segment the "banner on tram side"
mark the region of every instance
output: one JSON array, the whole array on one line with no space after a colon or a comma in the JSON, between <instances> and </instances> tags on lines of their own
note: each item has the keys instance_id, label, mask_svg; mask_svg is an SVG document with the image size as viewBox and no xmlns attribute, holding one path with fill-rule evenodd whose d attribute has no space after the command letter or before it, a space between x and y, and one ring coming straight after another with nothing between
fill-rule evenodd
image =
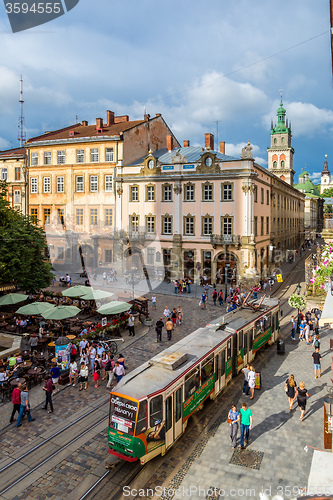
<instances>
[{"instance_id":1,"label":"banner on tram side","mask_svg":"<svg viewBox=\"0 0 333 500\"><path fill-rule=\"evenodd\" d=\"M233 358L232 355L228 361L226 361L225 368L225 380L226 384L231 380L232 376L232 368Z\"/></svg>"},{"instance_id":2,"label":"banner on tram side","mask_svg":"<svg viewBox=\"0 0 333 500\"><path fill-rule=\"evenodd\" d=\"M188 400L183 403L183 421L187 419L193 412L197 408L201 405L206 398L207 398L214 388L215 378L215 373L210 378L205 381L191 396Z\"/></svg>"},{"instance_id":3,"label":"banner on tram side","mask_svg":"<svg viewBox=\"0 0 333 500\"><path fill-rule=\"evenodd\" d=\"M261 347L268 341L271 336L271 328L268 329L268 330L262 333L253 340L253 351L255 351L259 349Z\"/></svg>"},{"instance_id":4,"label":"banner on tram side","mask_svg":"<svg viewBox=\"0 0 333 500\"><path fill-rule=\"evenodd\" d=\"M242 348L238 350L237 357L237 369L239 369L243 367L244 363L244 348Z\"/></svg>"}]
</instances>

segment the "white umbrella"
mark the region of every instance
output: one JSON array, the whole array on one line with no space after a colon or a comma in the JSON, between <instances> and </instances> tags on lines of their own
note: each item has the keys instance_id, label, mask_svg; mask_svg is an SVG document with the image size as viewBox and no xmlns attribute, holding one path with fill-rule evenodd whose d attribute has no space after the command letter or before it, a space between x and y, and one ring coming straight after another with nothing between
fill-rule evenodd
<instances>
[{"instance_id":1,"label":"white umbrella","mask_svg":"<svg viewBox=\"0 0 333 500\"><path fill-rule=\"evenodd\" d=\"M122 301L113 301L103 305L98 309L97 310L98 313L107 315L110 314L118 314L122 312L128 311L132 306L132 305Z\"/></svg>"}]
</instances>

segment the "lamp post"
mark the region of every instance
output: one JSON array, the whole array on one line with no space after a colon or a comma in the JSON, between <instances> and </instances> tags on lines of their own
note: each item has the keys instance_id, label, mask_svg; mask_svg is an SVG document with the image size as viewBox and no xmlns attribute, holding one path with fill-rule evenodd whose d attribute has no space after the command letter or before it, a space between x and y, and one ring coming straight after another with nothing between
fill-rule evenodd
<instances>
[{"instance_id":1,"label":"lamp post","mask_svg":"<svg viewBox=\"0 0 333 500\"><path fill-rule=\"evenodd\" d=\"M230 264L225 264L225 296L224 300L226 300L228 294L227 293L227 285L228 273L228 269L230 266Z\"/></svg>"},{"instance_id":2,"label":"lamp post","mask_svg":"<svg viewBox=\"0 0 333 500\"><path fill-rule=\"evenodd\" d=\"M299 283L296 288L296 291L299 296L301 291L301 286Z\"/></svg>"}]
</instances>

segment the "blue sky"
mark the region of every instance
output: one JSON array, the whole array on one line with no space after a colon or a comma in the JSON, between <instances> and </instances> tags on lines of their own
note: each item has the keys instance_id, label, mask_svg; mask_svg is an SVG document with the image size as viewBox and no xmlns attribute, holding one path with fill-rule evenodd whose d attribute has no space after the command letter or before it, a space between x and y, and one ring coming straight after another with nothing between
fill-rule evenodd
<instances>
[{"instance_id":1,"label":"blue sky","mask_svg":"<svg viewBox=\"0 0 333 500\"><path fill-rule=\"evenodd\" d=\"M333 131L332 86L328 0L281 0L277 2L262 0L232 2L225 0L184 0L163 2L159 0L128 0L124 2L80 0L79 4L67 14L47 24L16 34L11 33L4 5L0 3L0 149L17 146L17 131L19 111L19 80L22 73L24 80L25 117L27 137L75 123L75 117L93 122L97 116L105 117L106 108L121 114L127 114L134 119L142 117L145 109L152 115L161 112L179 140L190 139L192 145L203 145L205 131L217 134L217 119L219 132L218 139L226 141L226 154L239 155L242 147L249 139L254 146L254 156L264 167L267 163L267 147L270 143L270 120L276 117L280 88L284 88L283 99L288 117L292 123L295 171L298 175L305 164L315 180L319 179L326 153L333 174L333 153L331 149Z\"/></svg>"}]
</instances>

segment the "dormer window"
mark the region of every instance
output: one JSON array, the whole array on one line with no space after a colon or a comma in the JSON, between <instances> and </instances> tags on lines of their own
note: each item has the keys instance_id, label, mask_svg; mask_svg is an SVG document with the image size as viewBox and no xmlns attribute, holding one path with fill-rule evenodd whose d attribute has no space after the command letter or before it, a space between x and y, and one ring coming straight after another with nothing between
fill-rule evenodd
<instances>
[{"instance_id":1,"label":"dormer window","mask_svg":"<svg viewBox=\"0 0 333 500\"><path fill-rule=\"evenodd\" d=\"M155 165L155 163L153 159L150 159L148 162L148 167L149 169L153 169Z\"/></svg>"},{"instance_id":2,"label":"dormer window","mask_svg":"<svg viewBox=\"0 0 333 500\"><path fill-rule=\"evenodd\" d=\"M208 158L207 156L205 160L205 164L208 168L209 167L212 165L212 159L209 155Z\"/></svg>"}]
</instances>

